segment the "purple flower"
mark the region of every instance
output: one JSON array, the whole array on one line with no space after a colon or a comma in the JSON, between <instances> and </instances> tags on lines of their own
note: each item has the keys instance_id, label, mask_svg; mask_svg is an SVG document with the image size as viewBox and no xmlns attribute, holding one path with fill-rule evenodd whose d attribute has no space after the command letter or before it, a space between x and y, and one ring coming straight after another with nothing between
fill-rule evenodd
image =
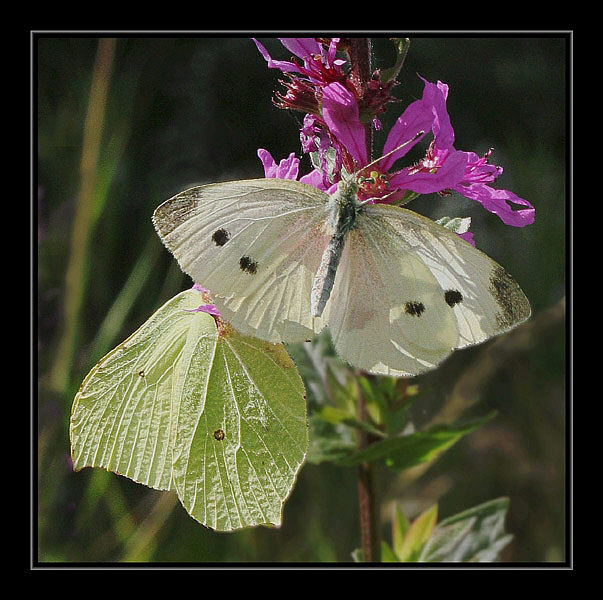
<instances>
[{"instance_id":1,"label":"purple flower","mask_svg":"<svg viewBox=\"0 0 603 600\"><path fill-rule=\"evenodd\" d=\"M488 158L491 154L491 150L480 159L474 152L467 152L467 161L463 180L459 184L450 187L460 194L466 197L480 202L485 209L497 215L507 225L521 227L534 223L535 210L529 202L508 190L501 190L490 187L485 183L495 181L496 177L502 173L503 168L487 164ZM513 209L510 203L529 207L524 209Z\"/></svg>"},{"instance_id":2,"label":"purple flower","mask_svg":"<svg viewBox=\"0 0 603 600\"><path fill-rule=\"evenodd\" d=\"M507 224L521 227L534 222L534 209L528 201L507 190L498 190L490 186L502 172L502 167L487 164L490 152L480 158L474 152L465 152L454 148L454 133L446 107L449 86L439 81L435 84L422 79L425 85L422 98L410 104L389 131L383 150L384 157L377 164L369 163L369 154L366 143L366 124L370 122L378 129L377 114L384 111L385 104L393 99L388 93L395 80L385 84L379 81L378 72L362 84L347 75L342 67L346 62L336 58L336 50L346 50L346 42L339 38L279 38L284 47L294 55L290 61L274 60L260 42L253 40L270 68L278 69L290 79L282 83L286 89L285 95L277 92L275 103L278 107L305 112L300 138L304 152L317 152L322 174L315 169L309 176L299 179L329 192L340 175L342 166L349 173L357 173L360 184L358 199L392 203L419 194L456 192L479 203ZM268 164L263 160L267 176L295 179L298 174L299 161L291 156L277 165L268 153ZM414 164L395 171L391 168L431 131L433 138L424 157ZM335 168L329 180L326 156L331 147L335 150ZM282 169L293 169L296 173L288 172Z\"/></svg>"},{"instance_id":3,"label":"purple flower","mask_svg":"<svg viewBox=\"0 0 603 600\"><path fill-rule=\"evenodd\" d=\"M291 61L274 60L262 44L252 38L258 49L270 68L278 69L288 77L289 81L279 80L286 89L285 93L276 92L274 103L280 108L301 111L314 117L313 128L324 129L323 137L329 137L328 129L322 120L323 89L332 84L337 83L354 97L359 109L360 120L364 123L372 122L376 129L381 128L376 116L385 110L385 105L395 99L389 94L391 87L398 82L393 79L387 82L381 82L379 74L376 70L368 81L362 82L348 73L349 69L344 69L346 61L336 57L337 50L347 51L347 43L340 38L279 38L284 47L295 55ZM307 141L302 135L302 145Z\"/></svg>"},{"instance_id":4,"label":"purple flower","mask_svg":"<svg viewBox=\"0 0 603 600\"><path fill-rule=\"evenodd\" d=\"M333 136L344 149L343 162L349 172L357 172L363 181L359 195L361 199L392 202L399 200L408 190L420 194L432 193L447 189L460 181L463 176L466 158L449 149L436 147L436 141L449 146L455 137L446 111L442 88L426 82L423 97L409 105L396 122L388 134L383 151L386 156L370 168L369 172L362 171L368 162L364 128L358 118L358 108L352 95L337 83L327 86L323 93L323 118ZM410 149L424 137L431 129L434 134L434 141L425 158L420 163L396 172L389 172L395 162L406 155Z\"/></svg>"},{"instance_id":5,"label":"purple flower","mask_svg":"<svg viewBox=\"0 0 603 600\"><path fill-rule=\"evenodd\" d=\"M324 46L314 38L279 38L283 46L303 61L303 67L299 62L294 60L290 61L273 60L263 45L254 38L252 38L261 54L265 59L269 68L275 68L285 72L295 72L306 75L311 79L321 82L321 66L324 62L325 69L341 65L343 61L335 61L335 54L339 38L332 38L328 50L325 51Z\"/></svg>"},{"instance_id":6,"label":"purple flower","mask_svg":"<svg viewBox=\"0 0 603 600\"><path fill-rule=\"evenodd\" d=\"M289 77L289 81L279 81L286 89L285 93L276 92L275 104L280 108L296 110L311 114L320 114L321 92L322 87L334 81L345 81L346 77L341 68L345 61L335 58L339 38L332 38L329 43L328 48L314 38L279 38L284 47L294 54L297 58L287 61L274 60L262 44L252 37L258 49L266 61L269 68L278 69Z\"/></svg>"},{"instance_id":7,"label":"purple flower","mask_svg":"<svg viewBox=\"0 0 603 600\"><path fill-rule=\"evenodd\" d=\"M277 164L269 152L264 149L258 149L257 153L263 165L266 178L273 178L297 180L299 172L299 167L300 161L292 152L287 159L283 159ZM333 192L336 185L325 184L325 178L323 172L318 169L313 169L311 172L301 177L299 181L320 189L328 193Z\"/></svg>"},{"instance_id":8,"label":"purple flower","mask_svg":"<svg viewBox=\"0 0 603 600\"><path fill-rule=\"evenodd\" d=\"M507 190L496 190L487 185L502 173L502 168L486 163L490 153L479 159L474 152L463 152L454 148L454 132L445 106L449 87L441 82L435 84L423 80L425 84L423 97L409 105L390 130L384 146L384 158L370 168L370 172L362 172L368 161L365 140L364 128L358 118L358 107L352 94L336 82L327 86L323 89L323 118L331 134L349 157L342 160L348 171L358 173L362 182L359 197L377 202L394 202L401 199L408 190L417 194L444 193L453 190L466 197L480 202L485 209L497 215L505 224L522 227L533 222L535 212L530 203ZM430 129L433 134L433 139L424 158L415 164L394 172L389 172L395 162L404 156ZM524 205L526 209L514 210L509 203ZM349 170L350 158L354 166Z\"/></svg>"}]
</instances>

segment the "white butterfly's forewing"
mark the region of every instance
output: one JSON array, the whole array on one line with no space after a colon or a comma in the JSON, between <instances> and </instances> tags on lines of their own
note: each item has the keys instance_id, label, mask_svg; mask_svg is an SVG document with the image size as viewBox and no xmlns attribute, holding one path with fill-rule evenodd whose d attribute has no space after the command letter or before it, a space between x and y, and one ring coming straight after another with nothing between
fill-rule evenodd
<instances>
[{"instance_id":1,"label":"white butterfly's forewing","mask_svg":"<svg viewBox=\"0 0 603 600\"><path fill-rule=\"evenodd\" d=\"M456 348L460 348L478 343L509 330L526 320L531 314L530 304L525 295L513 278L498 264L485 254L463 240L459 236L428 219L409 210L383 205L368 206L367 218L380 218L391 226L410 247L412 251L429 269L440 285L447 305L456 318L459 338Z\"/></svg>"},{"instance_id":2,"label":"white butterfly's forewing","mask_svg":"<svg viewBox=\"0 0 603 600\"><path fill-rule=\"evenodd\" d=\"M325 318L312 317L310 307L312 281L329 238L326 203L329 197L315 188L295 181L275 179L256 179L198 186L180 193L157 208L153 216L154 223L163 242L174 255L182 268L196 282L210 290L223 317L242 333L273 342L292 342L303 341L322 329Z\"/></svg>"},{"instance_id":3,"label":"white butterfly's forewing","mask_svg":"<svg viewBox=\"0 0 603 600\"><path fill-rule=\"evenodd\" d=\"M354 366L373 373L397 376L410 376L432 368L444 359L458 343L458 332L452 311L448 310L437 280L398 233L382 219L365 214L358 215L356 227L349 232L337 274L333 291L327 307L330 311L329 327L335 348L340 356ZM431 314L425 318L428 307Z\"/></svg>"}]
</instances>

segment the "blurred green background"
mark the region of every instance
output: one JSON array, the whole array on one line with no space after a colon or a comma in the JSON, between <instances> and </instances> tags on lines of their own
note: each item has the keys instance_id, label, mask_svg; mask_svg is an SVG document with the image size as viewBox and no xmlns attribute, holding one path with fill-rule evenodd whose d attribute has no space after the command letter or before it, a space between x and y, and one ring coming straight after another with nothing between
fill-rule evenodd
<instances>
[{"instance_id":1,"label":"blurred green background","mask_svg":"<svg viewBox=\"0 0 603 600\"><path fill-rule=\"evenodd\" d=\"M285 507L283 526L217 535L190 518L172 493L155 491L99 469L70 470L68 426L72 400L84 376L103 355L133 332L166 300L191 285L156 236L151 221L152 211L164 200L195 183L264 176L256 149L267 148L277 160L299 151L299 116L277 109L270 103L281 72L269 70L250 38L228 37L129 36L116 39L34 34L34 81L37 104L37 322L38 392L35 508L38 520L34 561L350 561L350 553L359 546L355 469L306 464ZM418 198L409 208L432 217L471 215L476 244L514 275L533 305L533 319L513 333L453 355L439 370L416 379L422 394L413 407L417 426L498 411L498 417L457 444L426 471L378 472L383 530L387 540L392 502L398 502L410 519L437 501L442 518L501 495L511 498L506 528L515 538L502 554L503 561L562 561L566 558L567 450L565 303L568 40L562 34L530 37L414 37L394 94L402 103L390 104L374 143L377 153L391 124L408 103L420 97L424 86L418 76L449 83L448 109L456 135L455 148L483 153L493 146L492 162L505 168L495 187L510 189L536 207L536 223L523 229L511 228L470 200L432 196ZM389 40L374 39L374 67L387 68L395 59ZM289 59L289 53L274 39L261 39L274 58Z\"/></svg>"}]
</instances>

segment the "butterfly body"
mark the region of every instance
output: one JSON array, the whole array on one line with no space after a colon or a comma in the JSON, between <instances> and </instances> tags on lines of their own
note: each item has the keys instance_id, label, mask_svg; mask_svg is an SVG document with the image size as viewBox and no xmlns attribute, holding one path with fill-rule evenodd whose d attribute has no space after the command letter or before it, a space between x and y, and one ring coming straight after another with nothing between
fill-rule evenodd
<instances>
[{"instance_id":1,"label":"butterfly body","mask_svg":"<svg viewBox=\"0 0 603 600\"><path fill-rule=\"evenodd\" d=\"M330 198L328 203L329 209L329 220L333 234L323 253L320 264L313 282L311 298L311 314L316 317L320 317L330 296L335 280L337 270L348 232L352 229L356 221L357 212L361 209L361 205L357 202L356 196L358 188L354 180L342 180L339 184L337 190Z\"/></svg>"},{"instance_id":2,"label":"butterfly body","mask_svg":"<svg viewBox=\"0 0 603 600\"><path fill-rule=\"evenodd\" d=\"M300 342L309 339L328 325L336 351L346 362L371 373L409 377L436 367L454 350L475 344L511 329L530 316L530 304L517 283L500 265L447 229L403 207L357 202L355 180L342 182L332 196L306 184L291 180L259 179L204 185L183 191L159 206L152 217L160 238L193 280L210 290L223 319L240 332L272 342Z\"/></svg>"}]
</instances>

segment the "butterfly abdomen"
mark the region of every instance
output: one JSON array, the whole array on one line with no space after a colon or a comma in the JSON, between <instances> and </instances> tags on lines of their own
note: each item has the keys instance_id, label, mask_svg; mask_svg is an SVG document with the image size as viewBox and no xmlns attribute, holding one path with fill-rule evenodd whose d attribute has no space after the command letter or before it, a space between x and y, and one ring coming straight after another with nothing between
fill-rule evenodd
<instances>
[{"instance_id":1,"label":"butterfly abdomen","mask_svg":"<svg viewBox=\"0 0 603 600\"><path fill-rule=\"evenodd\" d=\"M333 234L324 252L313 282L311 297L311 314L316 317L321 316L328 300L333 287L337 270L343 250L347 233L354 227L359 206L356 199L357 185L352 181L341 181L337 190L330 199L330 223L333 230Z\"/></svg>"},{"instance_id":2,"label":"butterfly abdomen","mask_svg":"<svg viewBox=\"0 0 603 600\"><path fill-rule=\"evenodd\" d=\"M334 284L337 268L339 264L345 241L345 236L333 236L323 254L320 265L316 273L313 283L311 297L311 315L316 317L321 316Z\"/></svg>"}]
</instances>

